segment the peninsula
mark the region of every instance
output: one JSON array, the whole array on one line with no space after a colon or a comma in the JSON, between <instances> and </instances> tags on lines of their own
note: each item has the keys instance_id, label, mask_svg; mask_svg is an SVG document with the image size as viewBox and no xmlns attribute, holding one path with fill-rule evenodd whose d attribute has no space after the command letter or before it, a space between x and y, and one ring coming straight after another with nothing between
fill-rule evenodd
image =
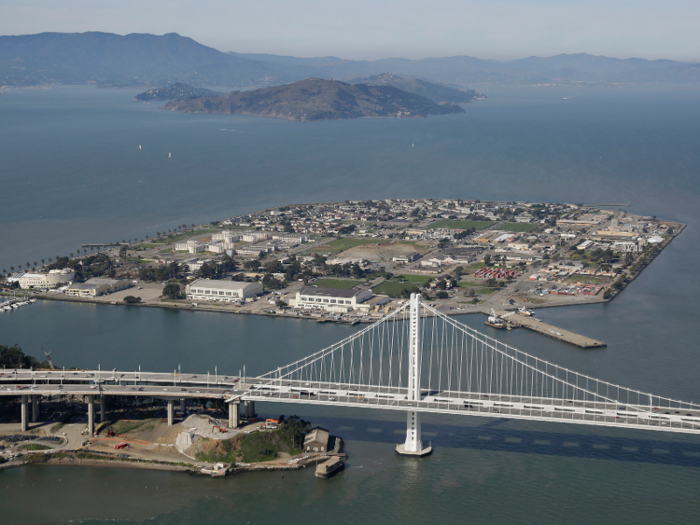
<instances>
[{"instance_id":1,"label":"peninsula","mask_svg":"<svg viewBox=\"0 0 700 525\"><path fill-rule=\"evenodd\" d=\"M457 105L439 104L423 96L408 92L389 85L370 86L363 84L349 84L339 81L311 78L281 86L263 88L245 92L235 91L227 95L172 101L162 107L168 110L191 113L214 113L252 115L286 119L296 121L308 121L370 117L425 117L432 115L463 113L463 109Z\"/></svg>"}]
</instances>

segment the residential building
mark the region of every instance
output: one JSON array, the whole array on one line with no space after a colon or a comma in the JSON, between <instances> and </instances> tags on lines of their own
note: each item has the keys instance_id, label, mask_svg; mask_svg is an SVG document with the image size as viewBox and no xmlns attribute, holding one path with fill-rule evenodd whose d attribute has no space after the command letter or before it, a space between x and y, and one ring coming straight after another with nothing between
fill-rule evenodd
<instances>
[{"instance_id":1,"label":"residential building","mask_svg":"<svg viewBox=\"0 0 700 525\"><path fill-rule=\"evenodd\" d=\"M198 279L187 285L186 290L186 297L190 300L209 301L232 302L240 302L254 296L262 294L263 290L261 282L253 282L231 281L204 279Z\"/></svg>"}]
</instances>

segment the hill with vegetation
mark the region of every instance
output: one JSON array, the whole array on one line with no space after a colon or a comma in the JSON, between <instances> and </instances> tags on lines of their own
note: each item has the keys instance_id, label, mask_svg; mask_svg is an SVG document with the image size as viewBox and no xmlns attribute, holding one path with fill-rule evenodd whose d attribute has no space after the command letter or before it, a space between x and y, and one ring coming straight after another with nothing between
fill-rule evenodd
<instances>
[{"instance_id":1,"label":"hill with vegetation","mask_svg":"<svg viewBox=\"0 0 700 525\"><path fill-rule=\"evenodd\" d=\"M175 83L169 86L150 89L135 96L135 100L140 101L164 101L196 98L222 95L223 93L203 88L198 88L182 83Z\"/></svg>"},{"instance_id":2,"label":"hill with vegetation","mask_svg":"<svg viewBox=\"0 0 700 525\"><path fill-rule=\"evenodd\" d=\"M338 81L311 78L281 86L272 87L243 92L236 91L227 95L169 102L163 107L170 110L191 113L216 113L254 115L301 121L371 117L420 117L464 112L459 106L438 104L422 96L407 92L392 86L370 86L363 84L349 84Z\"/></svg>"},{"instance_id":3,"label":"hill with vegetation","mask_svg":"<svg viewBox=\"0 0 700 525\"><path fill-rule=\"evenodd\" d=\"M477 96L475 90L462 90L429 82L422 79L411 77L404 77L390 73L382 73L382 74L356 78L350 81L350 83L357 84L362 84L370 86L391 86L407 92L419 95L442 104L447 103L452 104L469 103Z\"/></svg>"}]
</instances>

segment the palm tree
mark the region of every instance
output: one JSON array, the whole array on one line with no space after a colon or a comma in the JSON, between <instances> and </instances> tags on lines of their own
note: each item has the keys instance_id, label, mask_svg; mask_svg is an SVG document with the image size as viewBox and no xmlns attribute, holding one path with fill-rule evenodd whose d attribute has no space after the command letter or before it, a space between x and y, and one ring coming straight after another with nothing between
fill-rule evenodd
<instances>
[{"instance_id":1,"label":"palm tree","mask_svg":"<svg viewBox=\"0 0 700 525\"><path fill-rule=\"evenodd\" d=\"M53 259L51 257L50 259L49 257L48 262L51 263Z\"/></svg>"},{"instance_id":2,"label":"palm tree","mask_svg":"<svg viewBox=\"0 0 700 525\"><path fill-rule=\"evenodd\" d=\"M30 262L26 262L26 266L28 269L31 265Z\"/></svg>"},{"instance_id":3,"label":"palm tree","mask_svg":"<svg viewBox=\"0 0 700 525\"><path fill-rule=\"evenodd\" d=\"M33 263L34 268L35 267L36 267L38 263L35 261Z\"/></svg>"},{"instance_id":4,"label":"palm tree","mask_svg":"<svg viewBox=\"0 0 700 525\"><path fill-rule=\"evenodd\" d=\"M14 272L15 268L16 267L12 266L10 268L11 272Z\"/></svg>"},{"instance_id":5,"label":"palm tree","mask_svg":"<svg viewBox=\"0 0 700 525\"><path fill-rule=\"evenodd\" d=\"M149 237L148 234L147 236L146 234L145 239L147 239L148 241Z\"/></svg>"},{"instance_id":6,"label":"palm tree","mask_svg":"<svg viewBox=\"0 0 700 525\"><path fill-rule=\"evenodd\" d=\"M70 256L70 258L73 258L74 255L71 251Z\"/></svg>"},{"instance_id":7,"label":"palm tree","mask_svg":"<svg viewBox=\"0 0 700 525\"><path fill-rule=\"evenodd\" d=\"M45 259L42 258L41 261L43 266L45 263Z\"/></svg>"}]
</instances>

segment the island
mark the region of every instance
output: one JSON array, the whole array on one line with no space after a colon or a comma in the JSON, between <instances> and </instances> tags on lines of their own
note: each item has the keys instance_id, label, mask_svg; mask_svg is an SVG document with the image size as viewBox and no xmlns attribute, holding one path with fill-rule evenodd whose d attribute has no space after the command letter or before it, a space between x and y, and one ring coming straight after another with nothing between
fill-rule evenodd
<instances>
[{"instance_id":1,"label":"island","mask_svg":"<svg viewBox=\"0 0 700 525\"><path fill-rule=\"evenodd\" d=\"M475 90L464 90L430 82L424 79L397 75L390 73L383 73L381 74L355 78L349 82L355 84L362 84L370 86L391 86L404 91L422 96L441 104L454 104L469 103L473 100L480 100L486 98L483 94L477 94Z\"/></svg>"},{"instance_id":2,"label":"island","mask_svg":"<svg viewBox=\"0 0 700 525\"><path fill-rule=\"evenodd\" d=\"M136 94L135 101L165 101L205 97L222 95L222 93L207 89L194 87L183 83L174 83L174 84L164 87L150 89L142 93Z\"/></svg>"},{"instance_id":3,"label":"island","mask_svg":"<svg viewBox=\"0 0 700 525\"><path fill-rule=\"evenodd\" d=\"M389 85L348 84L340 81L311 78L280 86L263 88L244 92L236 91L226 95L205 97L168 102L162 109L188 113L217 113L261 116L286 119L300 122L333 119L346 119L368 117L392 117L411 118L460 113L465 112L460 106L449 104L439 104L423 96L405 91Z\"/></svg>"},{"instance_id":4,"label":"island","mask_svg":"<svg viewBox=\"0 0 700 525\"><path fill-rule=\"evenodd\" d=\"M4 273L5 298L0 297L0 307L6 313L18 308L29 308L37 300L78 301L132 308L153 307L269 316L351 324L376 322L402 305L410 293L419 293L445 315L486 314L489 330L521 327L584 348L598 348L606 343L572 334L534 318L549 307L600 303L615 300L686 226L679 222L624 212L625 205L593 205L562 203L486 201L460 198L390 199L287 205L228 218L203 225L179 225L140 239L123 239L119 242L84 245L81 251L23 270Z\"/></svg>"}]
</instances>

